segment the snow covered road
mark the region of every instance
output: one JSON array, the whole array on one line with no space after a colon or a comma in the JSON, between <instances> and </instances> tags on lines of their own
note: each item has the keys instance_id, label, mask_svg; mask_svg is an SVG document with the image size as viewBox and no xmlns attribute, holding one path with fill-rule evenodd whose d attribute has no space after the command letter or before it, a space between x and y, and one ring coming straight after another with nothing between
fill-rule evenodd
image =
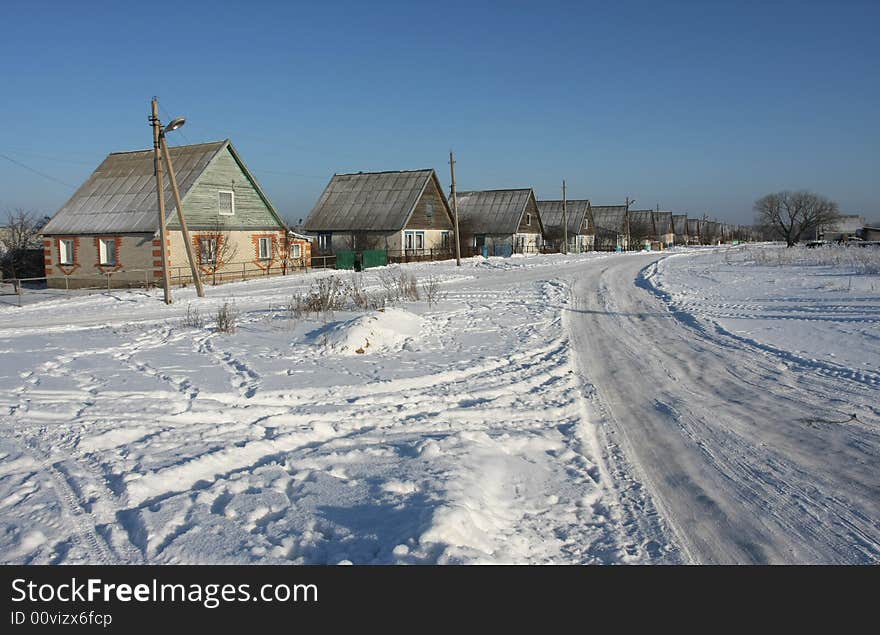
<instances>
[{"instance_id":1,"label":"snow covered road","mask_svg":"<svg viewBox=\"0 0 880 635\"><path fill-rule=\"evenodd\" d=\"M574 307L565 315L584 378L596 387L596 409L604 419L605 438L621 446L654 495L663 517L669 521L688 560L705 563L866 563L880 560L880 429L878 425L878 386L876 374L853 371L827 372L827 367L742 339L670 302L671 298L656 286L656 264L623 258L584 269L574 288Z\"/></svg>"},{"instance_id":2,"label":"snow covered road","mask_svg":"<svg viewBox=\"0 0 880 635\"><path fill-rule=\"evenodd\" d=\"M876 275L841 284L838 270L819 278L806 270L798 288L775 283L776 270L728 262L728 252L695 249L686 253L562 255L406 265L402 270L439 281L445 295L438 303L402 302L384 311L344 310L319 317L292 317L284 307L289 298L328 276L352 276L331 271L216 286L197 305L208 320L202 327L181 323L192 289L175 290L175 305L164 306L155 290L55 297L0 310L0 561L29 563L479 563L880 562L880 428ZM228 299L242 311L237 334L218 333L209 318ZM381 289L381 269L361 274L365 290ZM807 282L824 284L821 312ZM811 341L795 347L798 332Z\"/></svg>"}]
</instances>

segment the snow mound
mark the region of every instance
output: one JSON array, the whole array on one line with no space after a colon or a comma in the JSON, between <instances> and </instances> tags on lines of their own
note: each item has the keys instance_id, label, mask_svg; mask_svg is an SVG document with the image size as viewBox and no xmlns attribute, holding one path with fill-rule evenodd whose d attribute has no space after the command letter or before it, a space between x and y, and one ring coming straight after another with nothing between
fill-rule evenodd
<instances>
[{"instance_id":1,"label":"snow mound","mask_svg":"<svg viewBox=\"0 0 880 635\"><path fill-rule=\"evenodd\" d=\"M385 349L400 349L407 341L418 336L421 330L422 318L405 310L393 308L388 308L356 317L349 320L333 324L316 332L313 336L316 340L339 354L349 355L370 353Z\"/></svg>"}]
</instances>

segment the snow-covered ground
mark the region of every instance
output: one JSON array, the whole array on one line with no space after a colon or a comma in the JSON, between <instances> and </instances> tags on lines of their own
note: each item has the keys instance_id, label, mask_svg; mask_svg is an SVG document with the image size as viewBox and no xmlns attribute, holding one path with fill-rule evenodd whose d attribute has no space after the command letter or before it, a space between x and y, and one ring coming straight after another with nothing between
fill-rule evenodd
<instances>
[{"instance_id":1,"label":"snow-covered ground","mask_svg":"<svg viewBox=\"0 0 880 635\"><path fill-rule=\"evenodd\" d=\"M197 304L208 318L224 299L232 298L242 314L237 334L180 325L191 290L175 291L176 304L165 308L156 293L128 292L54 299L0 311L3 404L0 473L0 550L10 562L292 562L296 563L593 562L677 561L677 551L666 543L658 526L642 532L631 529L634 511L620 501L588 415L561 316L570 299L564 278L607 256L467 260L459 270L450 262L407 266L419 279L439 278L446 298L430 308L424 301L401 303L384 311L339 312L325 318L291 319L284 308L290 296L331 271L208 288L209 298ZM363 273L366 287L379 289L377 273Z\"/></svg>"},{"instance_id":2,"label":"snow-covered ground","mask_svg":"<svg viewBox=\"0 0 880 635\"><path fill-rule=\"evenodd\" d=\"M405 265L419 280L438 279L445 296L438 303L400 302L382 311L344 310L320 317L292 317L284 306L322 278L355 275L329 271L210 287L208 299L195 300L191 289L175 290L175 304L167 308L155 291L33 298L22 308L0 304L0 561L35 563L217 563L442 563L475 562L658 563L730 561L876 562L880 556L880 496L877 345L878 275L864 275L828 289L835 272L812 268L790 272L751 264L742 249L647 254L514 257ZM212 315L228 299L242 312L236 334L214 330ZM181 324L189 302L208 320L201 328ZM367 291L379 292L381 270L360 274ZM827 317L827 329L817 322L817 288ZM794 311L773 313L779 307L804 306L803 319Z\"/></svg>"}]
</instances>

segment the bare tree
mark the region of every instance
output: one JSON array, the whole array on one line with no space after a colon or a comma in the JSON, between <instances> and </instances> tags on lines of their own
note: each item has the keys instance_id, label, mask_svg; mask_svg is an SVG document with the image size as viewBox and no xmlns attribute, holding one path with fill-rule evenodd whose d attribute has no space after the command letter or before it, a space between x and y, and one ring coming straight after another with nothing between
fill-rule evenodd
<instances>
[{"instance_id":1,"label":"bare tree","mask_svg":"<svg viewBox=\"0 0 880 635\"><path fill-rule=\"evenodd\" d=\"M803 236L817 231L822 227L835 224L840 217L838 207L836 203L820 195L807 191L785 191L766 195L757 201L754 207L757 226L764 228L773 238L785 240L788 248L799 242Z\"/></svg>"},{"instance_id":2,"label":"bare tree","mask_svg":"<svg viewBox=\"0 0 880 635\"><path fill-rule=\"evenodd\" d=\"M232 239L231 233L218 223L212 229L198 233L199 249L197 254L200 267L211 275L212 285L216 285L216 279L217 273L234 260L238 252L237 246Z\"/></svg>"},{"instance_id":3,"label":"bare tree","mask_svg":"<svg viewBox=\"0 0 880 635\"><path fill-rule=\"evenodd\" d=\"M47 221L47 217L38 218L37 214L19 208L9 214L8 224L0 230L0 262L4 276L9 276L15 278L30 275L43 275L35 270L35 264L37 260L42 261L42 255L35 252L41 248L40 231Z\"/></svg>"}]
</instances>

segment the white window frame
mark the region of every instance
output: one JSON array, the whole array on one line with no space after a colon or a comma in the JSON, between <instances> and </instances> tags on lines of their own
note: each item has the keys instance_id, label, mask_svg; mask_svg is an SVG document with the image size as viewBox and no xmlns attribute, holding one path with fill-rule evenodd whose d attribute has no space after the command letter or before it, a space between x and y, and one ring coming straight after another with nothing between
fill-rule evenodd
<instances>
[{"instance_id":1,"label":"white window frame","mask_svg":"<svg viewBox=\"0 0 880 635\"><path fill-rule=\"evenodd\" d=\"M526 226L531 226L531 216L533 216L529 213L527 213L526 216Z\"/></svg>"},{"instance_id":2,"label":"white window frame","mask_svg":"<svg viewBox=\"0 0 880 635\"><path fill-rule=\"evenodd\" d=\"M291 244L290 257L293 259L300 259L302 256L302 245L298 243Z\"/></svg>"},{"instance_id":3,"label":"white window frame","mask_svg":"<svg viewBox=\"0 0 880 635\"><path fill-rule=\"evenodd\" d=\"M75 243L73 239L60 239L58 243L59 255L59 264L64 265L71 265L75 264Z\"/></svg>"},{"instance_id":4,"label":"white window frame","mask_svg":"<svg viewBox=\"0 0 880 635\"><path fill-rule=\"evenodd\" d=\"M328 232L319 233L317 238L318 248L321 251L329 251L332 247L332 233Z\"/></svg>"},{"instance_id":5,"label":"white window frame","mask_svg":"<svg viewBox=\"0 0 880 635\"><path fill-rule=\"evenodd\" d=\"M425 249L425 231L406 230L404 233L404 249L408 252L423 252Z\"/></svg>"},{"instance_id":6,"label":"white window frame","mask_svg":"<svg viewBox=\"0 0 880 635\"><path fill-rule=\"evenodd\" d=\"M218 190L218 215L225 216L235 216L235 195L234 191L230 190ZM230 212L224 212L221 203L221 198L223 194L229 194L230 198Z\"/></svg>"},{"instance_id":7,"label":"white window frame","mask_svg":"<svg viewBox=\"0 0 880 635\"><path fill-rule=\"evenodd\" d=\"M99 241L99 264L103 266L116 266L116 256L115 252L116 248L116 241L113 239L100 238Z\"/></svg>"},{"instance_id":8,"label":"white window frame","mask_svg":"<svg viewBox=\"0 0 880 635\"><path fill-rule=\"evenodd\" d=\"M272 241L271 237L260 237L258 240L258 258L261 260L270 260L272 255ZM264 253L264 245L265 247L265 256Z\"/></svg>"},{"instance_id":9,"label":"white window frame","mask_svg":"<svg viewBox=\"0 0 880 635\"><path fill-rule=\"evenodd\" d=\"M441 244L444 249L451 247L452 241L451 232L445 230L441 232Z\"/></svg>"},{"instance_id":10,"label":"white window frame","mask_svg":"<svg viewBox=\"0 0 880 635\"><path fill-rule=\"evenodd\" d=\"M199 237L199 255L200 263L206 265L212 265L216 264L217 258L217 251L218 239L214 237ZM209 245L213 245L211 248L205 249Z\"/></svg>"}]
</instances>

